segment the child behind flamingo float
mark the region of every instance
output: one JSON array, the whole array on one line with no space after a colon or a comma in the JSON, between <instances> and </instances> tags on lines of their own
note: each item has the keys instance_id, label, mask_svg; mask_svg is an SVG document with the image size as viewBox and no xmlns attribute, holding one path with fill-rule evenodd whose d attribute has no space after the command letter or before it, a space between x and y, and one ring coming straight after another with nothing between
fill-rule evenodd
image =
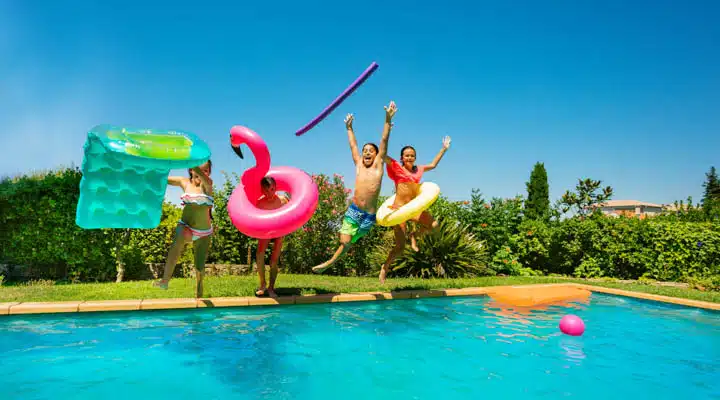
<instances>
[{"instance_id":1,"label":"child behind flamingo float","mask_svg":"<svg viewBox=\"0 0 720 400\"><path fill-rule=\"evenodd\" d=\"M256 253L256 264L259 277L260 286L256 291L256 296L262 296L266 294L273 298L277 297L275 290L275 284L278 273L278 263L281 252L283 241L283 236L271 239L258 239L258 247ZM258 200L257 207L261 209L270 210L277 209L288 203L289 199L285 196L276 194L276 182L274 178L265 176L260 183L263 196ZM271 255L269 283L266 288L265 273L265 251L271 240L273 243L273 250Z\"/></svg>"}]
</instances>

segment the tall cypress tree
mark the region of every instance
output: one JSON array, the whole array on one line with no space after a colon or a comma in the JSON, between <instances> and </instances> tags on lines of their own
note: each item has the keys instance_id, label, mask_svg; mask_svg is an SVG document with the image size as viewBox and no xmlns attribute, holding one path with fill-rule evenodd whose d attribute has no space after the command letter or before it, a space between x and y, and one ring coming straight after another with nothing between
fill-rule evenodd
<instances>
[{"instance_id":1,"label":"tall cypress tree","mask_svg":"<svg viewBox=\"0 0 720 400\"><path fill-rule=\"evenodd\" d=\"M528 194L525 206L525 217L532 219L536 219L547 220L550 215L549 187L548 182L547 173L543 163L537 162L531 172L530 179L526 184Z\"/></svg>"},{"instance_id":2,"label":"tall cypress tree","mask_svg":"<svg viewBox=\"0 0 720 400\"><path fill-rule=\"evenodd\" d=\"M716 170L714 166L712 166L709 171L706 175L706 180L703 186L705 190L704 196L702 202L703 208L706 213L710 213L714 209L720 207L720 181L717 174Z\"/></svg>"}]
</instances>

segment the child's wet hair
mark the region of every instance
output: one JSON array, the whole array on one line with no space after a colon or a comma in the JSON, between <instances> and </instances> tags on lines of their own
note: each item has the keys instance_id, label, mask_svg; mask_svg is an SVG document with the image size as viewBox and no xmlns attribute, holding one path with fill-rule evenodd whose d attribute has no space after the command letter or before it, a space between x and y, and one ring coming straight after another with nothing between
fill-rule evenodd
<instances>
[{"instance_id":1,"label":"child's wet hair","mask_svg":"<svg viewBox=\"0 0 720 400\"><path fill-rule=\"evenodd\" d=\"M407 145L401 149L401 158L403 157L405 150L410 149L412 149L415 153L416 151L413 146Z\"/></svg>"},{"instance_id":2,"label":"child's wet hair","mask_svg":"<svg viewBox=\"0 0 720 400\"><path fill-rule=\"evenodd\" d=\"M371 142L367 142L369 143L365 143L362 148L364 149L367 146L371 146L375 151L377 154L379 151L378 146L375 144Z\"/></svg>"},{"instance_id":3,"label":"child's wet hair","mask_svg":"<svg viewBox=\"0 0 720 400\"><path fill-rule=\"evenodd\" d=\"M211 173L212 169L212 162L213 161L209 160L207 162L197 167L201 167L207 164L208 168L208 173ZM189 168L188 171L190 177L192 178L192 168Z\"/></svg>"},{"instance_id":4,"label":"child's wet hair","mask_svg":"<svg viewBox=\"0 0 720 400\"><path fill-rule=\"evenodd\" d=\"M401 149L401 160L406 150L411 149L416 153L416 151L413 146L407 145ZM417 165L413 165L413 172L416 172L417 170Z\"/></svg>"},{"instance_id":5,"label":"child's wet hair","mask_svg":"<svg viewBox=\"0 0 720 400\"><path fill-rule=\"evenodd\" d=\"M274 185L276 184L276 182L274 178L267 176L263 178L262 179L260 183L261 183L261 187L264 189L268 189Z\"/></svg>"}]
</instances>

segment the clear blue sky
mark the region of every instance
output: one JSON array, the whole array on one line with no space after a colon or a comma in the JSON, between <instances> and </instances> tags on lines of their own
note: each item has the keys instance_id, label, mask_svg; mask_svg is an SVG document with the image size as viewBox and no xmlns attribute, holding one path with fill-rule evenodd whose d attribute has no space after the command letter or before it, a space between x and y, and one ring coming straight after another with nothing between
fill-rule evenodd
<instances>
[{"instance_id":1,"label":"clear blue sky","mask_svg":"<svg viewBox=\"0 0 720 400\"><path fill-rule=\"evenodd\" d=\"M440 148L442 135L452 135L452 146L439 167L424 178L439 184L444 194L455 200L468 198L473 187L490 196L508 197L525 193L525 183L536 160L546 163L553 201L581 177L599 179L615 188L615 198L667 203L691 195L699 201L704 175L711 165L720 166L720 3L713 1L517 1L416 2L266 1L104 1L100 2L0 0L0 176L80 162L87 129L102 123L142 127L187 129L203 137L212 148L217 181L221 170L240 172L251 162L240 163L229 147L229 130L234 124L246 125L260 133L269 144L275 165L292 165L312 173L341 173L352 187L353 168L343 123L345 113L354 112L359 142L380 140L385 104L395 99L398 111L389 151L395 157L405 143L416 146L420 162L429 162ZM293 133L315 116L373 61L381 65L373 76L319 126L299 138ZM382 193L391 194L393 184L386 176Z\"/></svg>"}]
</instances>

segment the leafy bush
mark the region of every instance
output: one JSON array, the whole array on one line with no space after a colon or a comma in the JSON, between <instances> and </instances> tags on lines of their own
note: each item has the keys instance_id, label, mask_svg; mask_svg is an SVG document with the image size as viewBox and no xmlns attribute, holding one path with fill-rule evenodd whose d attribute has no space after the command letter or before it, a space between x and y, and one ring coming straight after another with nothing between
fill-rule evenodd
<instances>
[{"instance_id":1,"label":"leafy bush","mask_svg":"<svg viewBox=\"0 0 720 400\"><path fill-rule=\"evenodd\" d=\"M648 240L648 245L654 252L655 257L647 265L644 275L654 279L666 281L686 281L690 278L703 278L720 275L720 234L708 223L682 223L654 222L648 224L647 236Z\"/></svg>"},{"instance_id":2,"label":"leafy bush","mask_svg":"<svg viewBox=\"0 0 720 400\"><path fill-rule=\"evenodd\" d=\"M285 238L280 264L287 272L296 273L310 273L312 267L325 261L331 257L339 246L339 230L345 212L348 206L348 194L352 191L344 186L343 176L335 174L332 178L322 174L312 176L319 189L319 200L316 212L304 227ZM378 241L383 228L375 226L371 232L354 245L346 255L333 266L334 270L341 275L365 275L370 269L367 256L374 243Z\"/></svg>"},{"instance_id":3,"label":"leafy bush","mask_svg":"<svg viewBox=\"0 0 720 400\"><path fill-rule=\"evenodd\" d=\"M537 220L524 220L518 227L518 232L510 238L509 245L517 256L518 261L522 267L531 270L548 272L550 268L550 255L551 237L555 224L550 224ZM526 270L524 274L537 275Z\"/></svg>"},{"instance_id":4,"label":"leafy bush","mask_svg":"<svg viewBox=\"0 0 720 400\"><path fill-rule=\"evenodd\" d=\"M512 275L519 275L521 266L515 254L513 254L511 248L508 246L502 246L493 256L491 266L494 270L501 274Z\"/></svg>"},{"instance_id":5,"label":"leafy bush","mask_svg":"<svg viewBox=\"0 0 720 400\"><path fill-rule=\"evenodd\" d=\"M213 224L214 232L208 255L208 263L241 264L247 264L248 246L252 252L251 257L254 261L254 252L257 245L257 241L250 238L239 232L230 219L227 208L228 200L234 189L240 182L240 178L238 174L231 174L223 173L225 181L221 189L215 188L214 191Z\"/></svg>"},{"instance_id":6,"label":"leafy bush","mask_svg":"<svg viewBox=\"0 0 720 400\"><path fill-rule=\"evenodd\" d=\"M492 275L496 272L487 266L487 251L483 242L478 240L470 231L468 226L449 219L439 220L438 230L422 235L418 240L419 252L415 252L408 245L391 268L393 276L432 278L455 278L469 276L483 276ZM377 272L394 245L393 232L387 232L381 244L376 247L372 257L377 267Z\"/></svg>"},{"instance_id":7,"label":"leafy bush","mask_svg":"<svg viewBox=\"0 0 720 400\"><path fill-rule=\"evenodd\" d=\"M435 203L428 209L435 219L448 219L458 221L462 224L470 224L470 201L462 201L452 202L443 196L439 196Z\"/></svg>"},{"instance_id":8,"label":"leafy bush","mask_svg":"<svg viewBox=\"0 0 720 400\"><path fill-rule=\"evenodd\" d=\"M79 195L79 184L82 173L76 168L66 168L55 171L43 172L0 181L0 224L3 228L0 234L0 259L8 263L19 265L32 269L34 276L52 278L65 277L75 280L107 279L114 274L115 264L110 251L116 235L111 230L83 230L75 225L75 211Z\"/></svg>"},{"instance_id":9,"label":"leafy bush","mask_svg":"<svg viewBox=\"0 0 720 400\"><path fill-rule=\"evenodd\" d=\"M24 266L29 278L68 279L75 281L106 281L115 277L117 258L126 265L126 278L140 277L146 263L164 262L179 217L182 210L169 203L164 203L162 219L159 228L148 230L131 230L127 241L123 240L128 230L110 229L83 230L75 224L75 213L79 194L80 171L76 168L65 168L54 171L45 172L3 180L0 184L0 222L5 228L0 233L0 259L7 263ZM180 262L185 262L192 259L192 252L186 252Z\"/></svg>"},{"instance_id":10,"label":"leafy bush","mask_svg":"<svg viewBox=\"0 0 720 400\"><path fill-rule=\"evenodd\" d=\"M651 219L642 220L635 218L611 218L600 215L595 215L587 219L571 219L563 222L552 232L550 255L549 272L574 275L580 277L615 277L623 279L637 279L643 276L649 278L660 280L685 280L691 277L703 277L720 274L720 235L710 224L658 221Z\"/></svg>"},{"instance_id":11,"label":"leafy bush","mask_svg":"<svg viewBox=\"0 0 720 400\"><path fill-rule=\"evenodd\" d=\"M467 221L471 226L473 231L478 238L486 243L490 254L496 253L502 246L506 246L509 242L511 237L519 232L519 226L523 219L523 201L521 197L510 199L493 198L489 203L484 200L479 192L473 190L472 196L467 214Z\"/></svg>"},{"instance_id":12,"label":"leafy bush","mask_svg":"<svg viewBox=\"0 0 720 400\"><path fill-rule=\"evenodd\" d=\"M652 255L646 245L646 239L643 234L644 221L634 218L609 218L597 213L586 219L575 218L561 222L553 232L551 240L549 272L571 275L587 278L609 276L625 279L636 279L643 274L647 262L651 259Z\"/></svg>"}]
</instances>

